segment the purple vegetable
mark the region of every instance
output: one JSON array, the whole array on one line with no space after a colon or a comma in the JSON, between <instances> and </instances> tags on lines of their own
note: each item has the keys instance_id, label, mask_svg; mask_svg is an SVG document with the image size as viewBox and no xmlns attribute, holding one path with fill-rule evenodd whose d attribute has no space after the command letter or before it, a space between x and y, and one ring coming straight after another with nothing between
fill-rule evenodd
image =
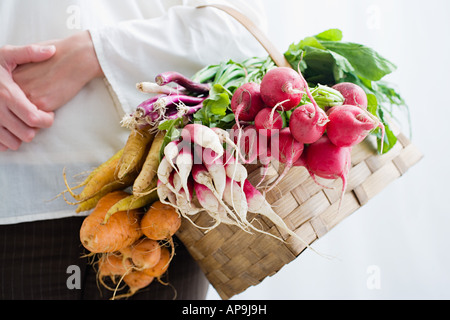
<instances>
[{"instance_id":1,"label":"purple vegetable","mask_svg":"<svg viewBox=\"0 0 450 320\"><path fill-rule=\"evenodd\" d=\"M122 121L122 125L129 128L138 127L150 124L151 125L155 125L159 122L166 119L175 119L187 115L191 115L203 107L203 101L208 97L197 97L180 94L176 95L166 95L162 94L151 98L143 102L136 108L135 112L130 115L125 116Z\"/></svg>"},{"instance_id":2,"label":"purple vegetable","mask_svg":"<svg viewBox=\"0 0 450 320\"><path fill-rule=\"evenodd\" d=\"M153 98L143 102L142 104L137 107L136 113L141 117L145 116L149 116L154 117L154 113L160 114L164 114L167 109L176 106L191 106L201 104L206 98L200 97L202 98L183 95L172 95L168 96L164 95L161 95L156 99Z\"/></svg>"},{"instance_id":3,"label":"purple vegetable","mask_svg":"<svg viewBox=\"0 0 450 320\"><path fill-rule=\"evenodd\" d=\"M178 84L186 89L191 92L207 94L210 90L210 84L204 84L193 81L187 77L177 72L169 71L160 74L156 76L155 81L159 86L163 86L173 82Z\"/></svg>"},{"instance_id":4,"label":"purple vegetable","mask_svg":"<svg viewBox=\"0 0 450 320\"><path fill-rule=\"evenodd\" d=\"M181 116L186 116L191 115L195 113L203 107L203 103L201 103L195 106L180 106L175 110L169 110L166 114L166 118L170 120L172 120L176 119Z\"/></svg>"}]
</instances>

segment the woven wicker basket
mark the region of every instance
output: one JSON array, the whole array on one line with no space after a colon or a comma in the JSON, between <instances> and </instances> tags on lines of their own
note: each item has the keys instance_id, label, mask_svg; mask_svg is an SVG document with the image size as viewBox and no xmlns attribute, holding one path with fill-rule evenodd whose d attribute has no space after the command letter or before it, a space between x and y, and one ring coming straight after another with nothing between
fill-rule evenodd
<instances>
[{"instance_id":1,"label":"woven wicker basket","mask_svg":"<svg viewBox=\"0 0 450 320\"><path fill-rule=\"evenodd\" d=\"M335 226L366 203L389 184L401 176L422 158L422 154L401 132L396 131L398 142L389 152L381 156L377 154L375 140L370 137L352 149L352 166L348 178L348 186L339 209L342 181L318 180L332 189L321 187L313 181L306 169L302 167L294 167L275 189L266 194L267 201L272 205L274 210L297 235L310 244L324 236ZM284 239L284 242L262 233L250 234L236 227L222 224L206 234L201 230L185 219L177 235L190 252L222 299L228 299L252 286L257 285L267 277L276 273L285 265L297 258L306 247L304 243L279 231L270 221L263 217L255 217L253 222L257 227ZM261 178L259 165L252 165L247 167L249 174L249 181L255 185ZM191 219L198 225L209 226L211 222L208 215L200 213ZM269 183L277 178L278 174L283 168L272 167L265 182ZM272 57L281 55L275 53ZM270 49L269 54L274 52Z\"/></svg>"},{"instance_id":2,"label":"woven wicker basket","mask_svg":"<svg viewBox=\"0 0 450 320\"><path fill-rule=\"evenodd\" d=\"M281 216L287 225L309 244L321 238L340 222L366 203L388 185L402 175L422 158L422 153L400 132L397 144L387 153L381 156L376 153L375 141L368 139L354 147L352 154L352 168L349 174L348 188L338 211L341 183L340 179L328 185L337 187L333 189L322 188L313 181L304 167L294 167L279 185L279 189L270 191L265 198L272 205L275 212ZM275 274L285 265L299 256L306 246L296 239L281 233L271 222L264 218L257 218L254 222L256 226L284 238L285 243L268 235L256 233L250 234L235 227L222 224L206 234L185 219L177 235L188 249L222 299L228 299L254 285L258 284L268 276ZM198 224L205 226L212 224L206 214L199 214L192 219ZM249 167L250 182L260 181L260 172L257 166ZM276 174L269 179L276 179ZM321 180L325 185L327 180Z\"/></svg>"}]
</instances>

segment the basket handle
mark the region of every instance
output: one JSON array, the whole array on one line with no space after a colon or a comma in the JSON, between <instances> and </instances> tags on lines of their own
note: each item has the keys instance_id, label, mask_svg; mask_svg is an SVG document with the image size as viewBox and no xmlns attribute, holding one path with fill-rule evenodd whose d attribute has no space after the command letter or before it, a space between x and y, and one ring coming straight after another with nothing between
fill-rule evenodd
<instances>
[{"instance_id":1,"label":"basket handle","mask_svg":"<svg viewBox=\"0 0 450 320\"><path fill-rule=\"evenodd\" d=\"M208 4L204 5L201 5L196 8L213 7L221 10L227 13L233 17L245 27L257 40L261 44L278 67L287 67L291 68L291 66L284 56L274 45L260 29L247 17L240 12L231 7L225 5L217 4Z\"/></svg>"}]
</instances>

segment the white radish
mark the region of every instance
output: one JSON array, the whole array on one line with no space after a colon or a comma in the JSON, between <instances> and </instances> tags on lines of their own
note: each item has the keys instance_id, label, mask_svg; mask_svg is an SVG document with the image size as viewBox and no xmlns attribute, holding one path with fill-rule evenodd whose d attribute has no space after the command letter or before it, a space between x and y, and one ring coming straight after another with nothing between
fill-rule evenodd
<instances>
[{"instance_id":1,"label":"white radish","mask_svg":"<svg viewBox=\"0 0 450 320\"><path fill-rule=\"evenodd\" d=\"M226 179L226 171L221 157L217 157L217 154L209 149L200 148L198 151L202 153L203 164L213 180L214 186L218 194L219 198L223 198L223 193L225 189Z\"/></svg>"},{"instance_id":2,"label":"white radish","mask_svg":"<svg viewBox=\"0 0 450 320\"><path fill-rule=\"evenodd\" d=\"M172 205L176 204L176 196L167 186L167 185L158 180L157 187L157 191L158 197L161 202L165 204Z\"/></svg>"},{"instance_id":3,"label":"white radish","mask_svg":"<svg viewBox=\"0 0 450 320\"><path fill-rule=\"evenodd\" d=\"M164 155L167 160L172 167L176 170L177 170L173 162L177 156L179 152L179 147L180 141L178 140L174 140L167 144L165 148L164 149Z\"/></svg>"},{"instance_id":4,"label":"white radish","mask_svg":"<svg viewBox=\"0 0 450 320\"><path fill-rule=\"evenodd\" d=\"M220 157L223 155L224 149L218 135L210 128L201 124L188 124L183 128L181 132L181 136L184 141L188 141L199 145L205 148L209 148L215 152Z\"/></svg>"},{"instance_id":5,"label":"white radish","mask_svg":"<svg viewBox=\"0 0 450 320\"><path fill-rule=\"evenodd\" d=\"M188 179L190 175L193 166L194 160L192 152L189 146L186 146L181 149L176 159L176 165L178 169L178 174L180 178L182 187L184 189L188 196L189 199L190 197L190 192L188 186Z\"/></svg>"},{"instance_id":6,"label":"white radish","mask_svg":"<svg viewBox=\"0 0 450 320\"><path fill-rule=\"evenodd\" d=\"M236 181L233 181L229 178L227 178L225 191L223 196L225 203L232 207L239 217L243 224L248 226L250 225L247 219L248 207L245 194L243 190Z\"/></svg>"},{"instance_id":7,"label":"white radish","mask_svg":"<svg viewBox=\"0 0 450 320\"><path fill-rule=\"evenodd\" d=\"M223 196L220 196L215 188L211 177L209 173L203 165L195 164L192 171L193 177L195 183L203 185L209 189L219 203L237 223L237 224L242 225L239 218L234 211L230 209L224 201L225 199L226 187L225 187ZM246 228L241 227L244 229ZM230 204L231 207L231 201Z\"/></svg>"}]
</instances>

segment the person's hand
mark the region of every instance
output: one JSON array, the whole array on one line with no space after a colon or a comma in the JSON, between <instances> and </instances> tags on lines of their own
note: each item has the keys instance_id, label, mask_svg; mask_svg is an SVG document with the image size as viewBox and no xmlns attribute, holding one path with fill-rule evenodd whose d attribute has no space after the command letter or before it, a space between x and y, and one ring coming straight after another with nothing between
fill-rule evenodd
<instances>
[{"instance_id":1,"label":"person's hand","mask_svg":"<svg viewBox=\"0 0 450 320\"><path fill-rule=\"evenodd\" d=\"M65 39L52 42L56 47L56 53L52 58L43 62L23 65L14 70L13 75L14 80L24 92L30 101L40 109L47 112L54 111L61 107L73 98L88 82L97 77L103 76L93 45L90 35L88 31L83 31Z\"/></svg>"},{"instance_id":2,"label":"person's hand","mask_svg":"<svg viewBox=\"0 0 450 320\"><path fill-rule=\"evenodd\" d=\"M35 136L38 129L50 127L53 123L54 117L54 113L40 110L37 106L30 102L26 95L13 79L12 73L22 64L45 61L53 56L55 52L55 46L50 46L28 45L30 46L5 46L0 48L0 151L13 150L17 150L23 142L31 142Z\"/></svg>"}]
</instances>

